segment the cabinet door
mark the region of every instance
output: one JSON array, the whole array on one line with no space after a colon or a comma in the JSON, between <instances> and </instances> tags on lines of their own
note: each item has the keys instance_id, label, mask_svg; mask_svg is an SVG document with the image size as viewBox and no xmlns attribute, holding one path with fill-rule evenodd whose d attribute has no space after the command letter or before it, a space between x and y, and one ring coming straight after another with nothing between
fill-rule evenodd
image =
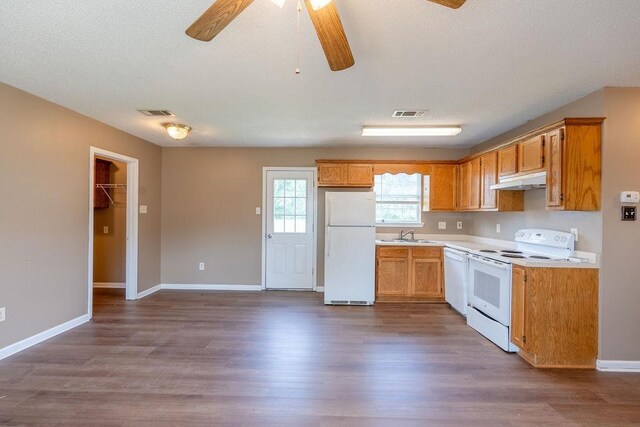
<instances>
[{"instance_id":1,"label":"cabinet door","mask_svg":"<svg viewBox=\"0 0 640 427\"><path fill-rule=\"evenodd\" d=\"M414 296L419 297L430 297L437 298L444 297L442 278L442 260L439 258L412 258L412 281L411 291Z\"/></svg>"},{"instance_id":2,"label":"cabinet door","mask_svg":"<svg viewBox=\"0 0 640 427\"><path fill-rule=\"evenodd\" d=\"M497 209L497 190L490 190L490 186L497 183L498 159L498 152L492 152L482 156L481 159L480 170L481 192L481 209Z\"/></svg>"},{"instance_id":3,"label":"cabinet door","mask_svg":"<svg viewBox=\"0 0 640 427\"><path fill-rule=\"evenodd\" d=\"M443 165L433 165L431 169L430 182L430 210L453 211L457 209L458 165L441 164Z\"/></svg>"},{"instance_id":4,"label":"cabinet door","mask_svg":"<svg viewBox=\"0 0 640 427\"><path fill-rule=\"evenodd\" d=\"M470 162L465 162L460 165L459 193L459 205L458 205L461 210L465 210L469 209L469 203L470 173Z\"/></svg>"},{"instance_id":5,"label":"cabinet door","mask_svg":"<svg viewBox=\"0 0 640 427\"><path fill-rule=\"evenodd\" d=\"M408 257L402 258L387 258L379 257L377 261L376 276L376 295L387 296L405 296L409 294L409 261Z\"/></svg>"},{"instance_id":6,"label":"cabinet door","mask_svg":"<svg viewBox=\"0 0 640 427\"><path fill-rule=\"evenodd\" d=\"M500 177L512 175L516 174L518 172L517 165L517 145L512 145L498 151L498 163L499 175Z\"/></svg>"},{"instance_id":7,"label":"cabinet door","mask_svg":"<svg viewBox=\"0 0 640 427\"><path fill-rule=\"evenodd\" d=\"M527 308L526 270L519 267L513 267L512 276L511 316L511 326L510 331L511 337L511 342L521 349L526 351Z\"/></svg>"},{"instance_id":8,"label":"cabinet door","mask_svg":"<svg viewBox=\"0 0 640 427\"><path fill-rule=\"evenodd\" d=\"M473 159L469 162L470 164L469 175L469 195L468 199L469 205L468 204L469 209L475 210L480 208L480 192L481 188L480 183L480 166L481 162L479 157Z\"/></svg>"},{"instance_id":9,"label":"cabinet door","mask_svg":"<svg viewBox=\"0 0 640 427\"><path fill-rule=\"evenodd\" d=\"M564 129L560 129L546 134L546 154L547 168L546 189L547 207L557 208L563 206L562 171L563 150L564 140L563 142Z\"/></svg>"},{"instance_id":10,"label":"cabinet door","mask_svg":"<svg viewBox=\"0 0 640 427\"><path fill-rule=\"evenodd\" d=\"M333 163L318 163L318 186L344 186L347 181L347 164Z\"/></svg>"},{"instance_id":11,"label":"cabinet door","mask_svg":"<svg viewBox=\"0 0 640 427\"><path fill-rule=\"evenodd\" d=\"M518 173L532 172L544 169L544 136L541 135L521 142L517 145L518 149L517 160L518 158Z\"/></svg>"},{"instance_id":12,"label":"cabinet door","mask_svg":"<svg viewBox=\"0 0 640 427\"><path fill-rule=\"evenodd\" d=\"M373 170L373 166L369 164L348 164L347 173L347 184L350 186L356 186L371 187L374 185Z\"/></svg>"}]
</instances>

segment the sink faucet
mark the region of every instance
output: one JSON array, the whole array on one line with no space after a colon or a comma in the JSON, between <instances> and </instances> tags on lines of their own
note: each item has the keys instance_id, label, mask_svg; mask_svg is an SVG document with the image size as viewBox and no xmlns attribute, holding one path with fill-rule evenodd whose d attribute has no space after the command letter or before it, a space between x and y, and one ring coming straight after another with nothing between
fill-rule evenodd
<instances>
[{"instance_id":1,"label":"sink faucet","mask_svg":"<svg viewBox=\"0 0 640 427\"><path fill-rule=\"evenodd\" d=\"M407 235L411 235L411 240L415 240L414 230L410 230L405 232L405 230L401 230L400 235L400 239L403 240L404 240Z\"/></svg>"}]
</instances>

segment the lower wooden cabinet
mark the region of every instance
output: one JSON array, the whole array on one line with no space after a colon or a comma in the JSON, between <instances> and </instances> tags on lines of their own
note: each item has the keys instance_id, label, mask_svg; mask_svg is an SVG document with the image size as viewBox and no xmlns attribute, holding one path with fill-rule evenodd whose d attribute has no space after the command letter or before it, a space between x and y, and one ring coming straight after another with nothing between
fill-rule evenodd
<instances>
[{"instance_id":1,"label":"lower wooden cabinet","mask_svg":"<svg viewBox=\"0 0 640 427\"><path fill-rule=\"evenodd\" d=\"M444 302L443 271L442 247L430 247L414 246L410 247L386 246L378 246L376 252L376 302Z\"/></svg>"},{"instance_id":2,"label":"lower wooden cabinet","mask_svg":"<svg viewBox=\"0 0 640 427\"><path fill-rule=\"evenodd\" d=\"M585 268L525 268L514 265L512 273L511 318L511 340L520 350L519 355L535 367L554 368L595 368L598 340L598 270Z\"/></svg>"}]
</instances>

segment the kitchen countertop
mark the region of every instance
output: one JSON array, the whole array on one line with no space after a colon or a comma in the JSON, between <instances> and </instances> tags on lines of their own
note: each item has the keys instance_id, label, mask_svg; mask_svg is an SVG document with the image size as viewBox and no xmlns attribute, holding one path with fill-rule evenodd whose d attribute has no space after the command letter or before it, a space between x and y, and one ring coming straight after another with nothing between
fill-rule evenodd
<instances>
[{"instance_id":1,"label":"kitchen countertop","mask_svg":"<svg viewBox=\"0 0 640 427\"><path fill-rule=\"evenodd\" d=\"M428 243L409 242L405 243L401 242L387 241L390 238L376 239L376 246L425 246L446 247L463 251L474 253L482 249L492 249L496 250L505 249L516 249L516 242L502 241L497 241L492 239L476 238L472 240L473 236L466 236L460 240L438 240L434 237L416 238L416 240L429 240ZM511 264L527 267L554 268L599 268L599 264L596 262L597 258L596 254L576 252L576 256L586 260L582 262L537 260L529 259L510 259Z\"/></svg>"}]
</instances>

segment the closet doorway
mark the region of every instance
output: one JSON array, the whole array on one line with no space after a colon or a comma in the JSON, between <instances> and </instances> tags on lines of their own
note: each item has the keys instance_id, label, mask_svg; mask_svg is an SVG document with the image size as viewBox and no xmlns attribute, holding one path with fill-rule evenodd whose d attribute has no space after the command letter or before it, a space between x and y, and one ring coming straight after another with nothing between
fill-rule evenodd
<instances>
[{"instance_id":1,"label":"closet doorway","mask_svg":"<svg viewBox=\"0 0 640 427\"><path fill-rule=\"evenodd\" d=\"M138 201L138 160L127 156L94 147L90 148L89 188L89 249L88 272L88 313L92 317L94 292L108 292L129 300L137 300L137 267L138 217L137 213Z\"/></svg>"}]
</instances>

